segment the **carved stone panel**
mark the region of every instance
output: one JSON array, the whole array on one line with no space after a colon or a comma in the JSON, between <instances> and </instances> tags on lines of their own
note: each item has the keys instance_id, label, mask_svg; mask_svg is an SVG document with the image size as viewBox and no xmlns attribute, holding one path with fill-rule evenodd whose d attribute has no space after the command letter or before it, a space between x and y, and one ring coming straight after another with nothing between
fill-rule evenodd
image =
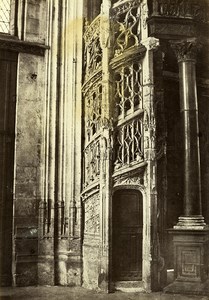
<instances>
[{"instance_id":1,"label":"carved stone panel","mask_svg":"<svg viewBox=\"0 0 209 300\"><path fill-rule=\"evenodd\" d=\"M85 204L85 222L84 235L85 233L90 234L95 234L95 235L99 234L99 228L100 224L99 219L99 210L100 212L99 203L99 193L97 193L93 195L86 199Z\"/></svg>"}]
</instances>

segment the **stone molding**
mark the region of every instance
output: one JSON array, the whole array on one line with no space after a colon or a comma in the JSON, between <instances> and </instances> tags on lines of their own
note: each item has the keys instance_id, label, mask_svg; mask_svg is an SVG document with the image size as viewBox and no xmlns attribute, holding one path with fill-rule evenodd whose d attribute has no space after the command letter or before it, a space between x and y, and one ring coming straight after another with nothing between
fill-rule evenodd
<instances>
[{"instance_id":1,"label":"stone molding","mask_svg":"<svg viewBox=\"0 0 209 300\"><path fill-rule=\"evenodd\" d=\"M166 0L155 0L153 4L153 15L157 16L161 16L179 18L191 18L204 23L207 23L209 18L208 17L208 6L207 1L189 0L180 1Z\"/></svg>"},{"instance_id":2,"label":"stone molding","mask_svg":"<svg viewBox=\"0 0 209 300\"><path fill-rule=\"evenodd\" d=\"M0 49L4 49L17 52L26 53L32 54L40 56L44 56L46 49L47 51L50 47L45 45L29 42L11 38L5 37L1 35L0 38Z\"/></svg>"}]
</instances>

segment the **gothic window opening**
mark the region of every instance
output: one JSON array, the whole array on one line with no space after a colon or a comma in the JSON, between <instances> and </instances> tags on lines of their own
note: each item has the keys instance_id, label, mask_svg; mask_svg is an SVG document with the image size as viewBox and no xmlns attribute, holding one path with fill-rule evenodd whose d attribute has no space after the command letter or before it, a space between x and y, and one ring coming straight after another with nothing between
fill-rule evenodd
<instances>
[{"instance_id":1,"label":"gothic window opening","mask_svg":"<svg viewBox=\"0 0 209 300\"><path fill-rule=\"evenodd\" d=\"M118 127L116 134L116 145L117 153L116 151L115 170L116 170L123 166L130 166L131 164L143 161L142 140L142 123L141 119L137 118L138 119L133 119L133 120Z\"/></svg>"},{"instance_id":2,"label":"gothic window opening","mask_svg":"<svg viewBox=\"0 0 209 300\"><path fill-rule=\"evenodd\" d=\"M116 114L116 118L121 119L141 108L142 108L142 97L141 74L141 65L138 63L132 63L126 66L123 66L115 72L115 88Z\"/></svg>"},{"instance_id":3,"label":"gothic window opening","mask_svg":"<svg viewBox=\"0 0 209 300\"><path fill-rule=\"evenodd\" d=\"M116 107L115 116L115 122L117 123L117 127L115 133L115 171L122 167L127 167L131 166L136 163L139 163L143 161L143 146L142 121L143 117L142 84L141 62L129 62L125 65L123 65L116 69L114 73L114 80L115 84L114 89L114 95Z\"/></svg>"},{"instance_id":4,"label":"gothic window opening","mask_svg":"<svg viewBox=\"0 0 209 300\"><path fill-rule=\"evenodd\" d=\"M11 1L9 0L1 0L0 3L0 32L8 34L10 31L10 24L11 6Z\"/></svg>"}]
</instances>

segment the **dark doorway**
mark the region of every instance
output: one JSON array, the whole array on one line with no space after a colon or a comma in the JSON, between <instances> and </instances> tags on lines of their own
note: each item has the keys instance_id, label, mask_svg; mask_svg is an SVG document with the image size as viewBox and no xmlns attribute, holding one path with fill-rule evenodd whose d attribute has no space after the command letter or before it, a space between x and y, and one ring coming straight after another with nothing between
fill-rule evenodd
<instances>
[{"instance_id":1,"label":"dark doorway","mask_svg":"<svg viewBox=\"0 0 209 300\"><path fill-rule=\"evenodd\" d=\"M1 74L0 79L0 286L7 286L12 284L12 240L13 196L14 161L14 152L15 130L15 121L16 99L16 86L17 64L17 54L9 51L0 51L0 70Z\"/></svg>"},{"instance_id":2,"label":"dark doorway","mask_svg":"<svg viewBox=\"0 0 209 300\"><path fill-rule=\"evenodd\" d=\"M112 242L113 250L113 281L136 281L142 279L142 251L143 229L143 202L142 195L139 191L133 190L124 189L115 192L113 198L113 238Z\"/></svg>"}]
</instances>

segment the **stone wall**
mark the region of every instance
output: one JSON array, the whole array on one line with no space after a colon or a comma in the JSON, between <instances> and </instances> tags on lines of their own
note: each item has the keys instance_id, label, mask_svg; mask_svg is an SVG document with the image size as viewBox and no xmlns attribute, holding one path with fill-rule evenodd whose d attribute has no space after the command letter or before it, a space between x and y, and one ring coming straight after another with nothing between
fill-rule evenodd
<instances>
[{"instance_id":1,"label":"stone wall","mask_svg":"<svg viewBox=\"0 0 209 300\"><path fill-rule=\"evenodd\" d=\"M45 73L44 66L44 58L26 54L19 54L19 64L17 102L16 127L15 171L15 189L14 212L14 224L15 246L14 250L16 259L15 263L16 267L15 275L17 285L27 285L36 284L37 280L37 265L38 243L38 212L39 202L41 198L41 177L42 157L41 159L43 140L43 134L42 130L43 126L45 94L45 86L44 77Z\"/></svg>"}]
</instances>

